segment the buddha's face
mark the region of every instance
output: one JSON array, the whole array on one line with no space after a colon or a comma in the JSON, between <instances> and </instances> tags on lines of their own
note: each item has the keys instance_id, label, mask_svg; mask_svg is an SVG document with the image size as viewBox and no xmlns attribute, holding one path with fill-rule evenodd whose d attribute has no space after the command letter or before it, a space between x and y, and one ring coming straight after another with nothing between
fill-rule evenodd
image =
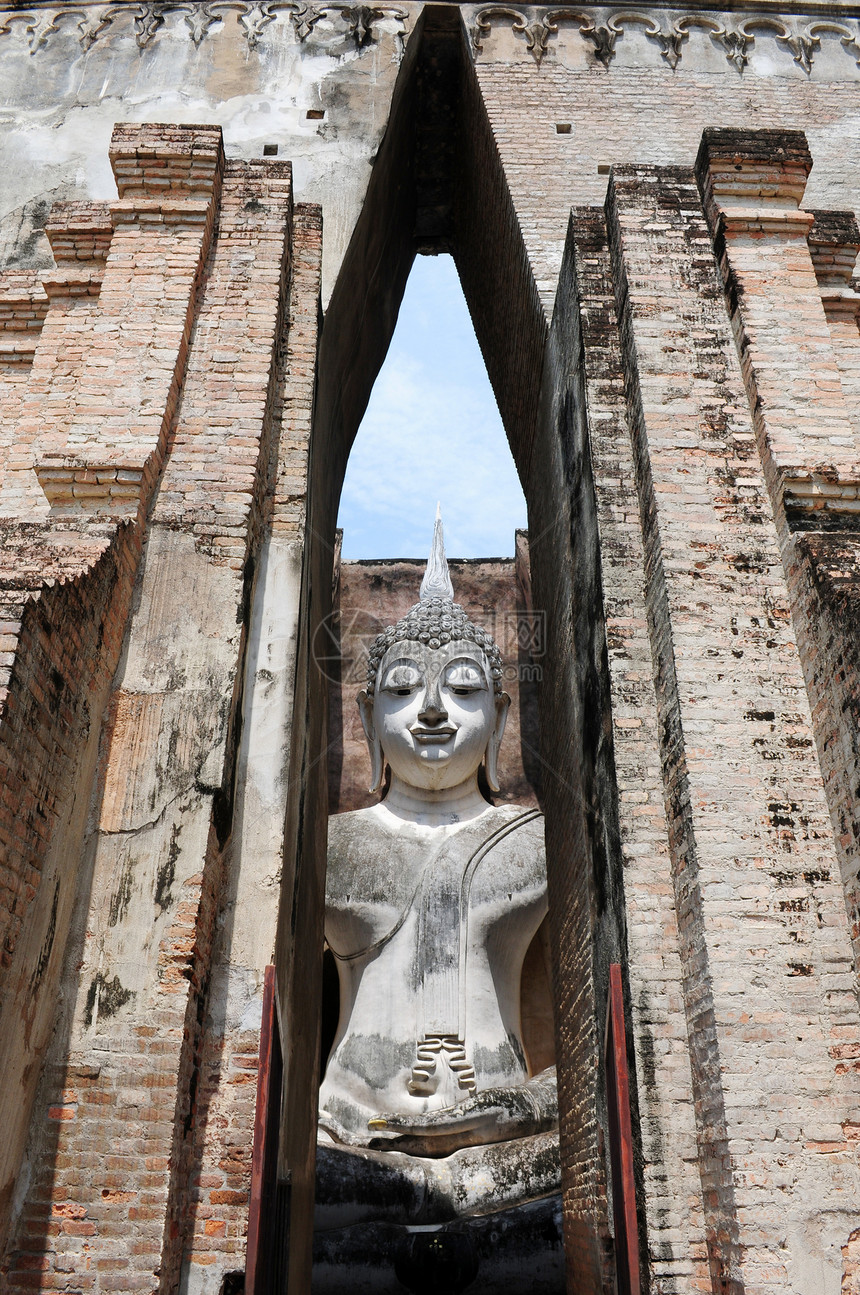
<instances>
[{"instance_id":1,"label":"buddha's face","mask_svg":"<svg viewBox=\"0 0 860 1295\"><path fill-rule=\"evenodd\" d=\"M500 742L509 698L494 695L488 664L483 652L468 640L455 640L437 649L406 640L393 644L380 661L371 709L368 698L361 711L370 742L378 742L395 775L408 785L439 792L459 786L475 774L489 746Z\"/></svg>"}]
</instances>

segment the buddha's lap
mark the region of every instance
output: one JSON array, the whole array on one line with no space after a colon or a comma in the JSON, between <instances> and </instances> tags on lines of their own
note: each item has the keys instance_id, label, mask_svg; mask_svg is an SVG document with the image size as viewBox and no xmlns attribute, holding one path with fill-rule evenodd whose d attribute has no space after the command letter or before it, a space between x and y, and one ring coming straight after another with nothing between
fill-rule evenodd
<instances>
[{"instance_id":1,"label":"buddha's lap","mask_svg":"<svg viewBox=\"0 0 860 1295\"><path fill-rule=\"evenodd\" d=\"M511 1209L558 1191L560 1182L558 1132L554 1131L503 1142L467 1147L440 1158L415 1156L394 1150L363 1149L322 1142L317 1147L317 1226L328 1230L367 1220L430 1224Z\"/></svg>"}]
</instances>

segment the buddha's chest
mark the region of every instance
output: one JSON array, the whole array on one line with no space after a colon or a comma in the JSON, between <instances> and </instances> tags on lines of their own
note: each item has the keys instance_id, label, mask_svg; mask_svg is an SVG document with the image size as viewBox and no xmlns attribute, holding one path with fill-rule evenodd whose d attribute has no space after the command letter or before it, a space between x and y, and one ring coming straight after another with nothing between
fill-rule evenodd
<instances>
[{"instance_id":1,"label":"buddha's chest","mask_svg":"<svg viewBox=\"0 0 860 1295\"><path fill-rule=\"evenodd\" d=\"M333 850L328 873L326 893L326 937L333 952L341 959L361 959L381 954L385 947L410 943L425 966L450 958L453 947L491 948L515 936L518 928L533 926L535 914L545 907L545 867L541 834L512 830L508 832L463 832L440 842L404 841L392 843L387 850L371 850L353 840L349 851Z\"/></svg>"}]
</instances>

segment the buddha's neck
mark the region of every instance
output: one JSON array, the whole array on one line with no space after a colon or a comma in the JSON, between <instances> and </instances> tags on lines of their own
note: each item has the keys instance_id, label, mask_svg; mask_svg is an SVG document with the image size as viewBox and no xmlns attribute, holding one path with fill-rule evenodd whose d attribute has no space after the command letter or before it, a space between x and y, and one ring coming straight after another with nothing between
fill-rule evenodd
<instances>
[{"instance_id":1,"label":"buddha's neck","mask_svg":"<svg viewBox=\"0 0 860 1295\"><path fill-rule=\"evenodd\" d=\"M403 782L396 774L392 774L391 785L383 803L387 810L402 819L428 826L441 826L468 821L477 817L488 809L488 803L477 787L477 773L456 787L439 791L434 791L412 786Z\"/></svg>"}]
</instances>

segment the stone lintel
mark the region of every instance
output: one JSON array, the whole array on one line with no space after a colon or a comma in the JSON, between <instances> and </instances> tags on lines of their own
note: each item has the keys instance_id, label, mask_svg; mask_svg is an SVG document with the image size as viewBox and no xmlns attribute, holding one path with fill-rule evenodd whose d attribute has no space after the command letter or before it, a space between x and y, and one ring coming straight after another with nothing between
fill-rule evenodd
<instances>
[{"instance_id":1,"label":"stone lintel","mask_svg":"<svg viewBox=\"0 0 860 1295\"><path fill-rule=\"evenodd\" d=\"M807 235L814 221L811 214L797 209L773 210L759 208L732 207L719 212L718 227L723 233L734 234L774 234L786 237L797 234Z\"/></svg>"},{"instance_id":2,"label":"stone lintel","mask_svg":"<svg viewBox=\"0 0 860 1295\"><path fill-rule=\"evenodd\" d=\"M828 323L843 324L847 321L860 322L860 293L849 288L839 289L829 286L824 286L820 295Z\"/></svg>"},{"instance_id":3,"label":"stone lintel","mask_svg":"<svg viewBox=\"0 0 860 1295\"><path fill-rule=\"evenodd\" d=\"M804 133L797 130L758 130L705 128L695 167L706 205L712 205L718 210L736 206L747 208L763 206L797 208L801 203L812 164L812 158Z\"/></svg>"},{"instance_id":4,"label":"stone lintel","mask_svg":"<svg viewBox=\"0 0 860 1295\"><path fill-rule=\"evenodd\" d=\"M183 201L172 196L167 200L156 197L122 199L110 205L110 214L114 228L122 224L166 224L205 225L211 210L211 200L195 198Z\"/></svg>"},{"instance_id":5,"label":"stone lintel","mask_svg":"<svg viewBox=\"0 0 860 1295\"><path fill-rule=\"evenodd\" d=\"M27 338L16 338L12 341L8 335L0 334L0 364L6 365L31 364L36 348L36 340Z\"/></svg>"},{"instance_id":6,"label":"stone lintel","mask_svg":"<svg viewBox=\"0 0 860 1295\"><path fill-rule=\"evenodd\" d=\"M221 127L206 125L176 125L153 123L119 123L114 127L110 148L110 158L120 199L152 199L160 195L170 195L175 199L210 200L216 192L225 165Z\"/></svg>"},{"instance_id":7,"label":"stone lintel","mask_svg":"<svg viewBox=\"0 0 860 1295\"><path fill-rule=\"evenodd\" d=\"M852 477L834 474L826 477L822 474L791 475L786 474L783 479L783 501L787 508L802 509L806 512L820 511L850 514L860 514L860 476L856 475Z\"/></svg>"},{"instance_id":8,"label":"stone lintel","mask_svg":"<svg viewBox=\"0 0 860 1295\"><path fill-rule=\"evenodd\" d=\"M53 511L109 514L113 517L136 513L144 485L148 456L134 455L133 451L116 458L104 454L103 446L101 454L75 456L46 454L35 463L35 471L41 487Z\"/></svg>"},{"instance_id":9,"label":"stone lintel","mask_svg":"<svg viewBox=\"0 0 860 1295\"><path fill-rule=\"evenodd\" d=\"M81 263L80 269L73 264L62 263L58 270L46 272L42 276L42 285L46 294L49 299L87 296L98 296L103 278L103 263L91 261Z\"/></svg>"}]
</instances>

